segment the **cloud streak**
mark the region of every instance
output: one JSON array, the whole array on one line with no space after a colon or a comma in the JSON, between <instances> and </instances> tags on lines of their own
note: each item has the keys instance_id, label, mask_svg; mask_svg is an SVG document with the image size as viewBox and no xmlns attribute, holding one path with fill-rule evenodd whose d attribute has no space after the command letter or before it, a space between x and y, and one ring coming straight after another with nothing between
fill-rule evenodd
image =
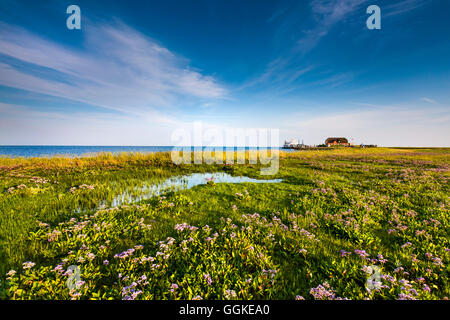
<instances>
[{"instance_id":1,"label":"cloud streak","mask_svg":"<svg viewBox=\"0 0 450 320\"><path fill-rule=\"evenodd\" d=\"M0 84L6 86L69 99L118 111L138 114L156 108L170 107L188 99L203 101L217 100L226 97L228 91L212 77L204 75L190 67L187 60L174 54L151 39L123 24L111 25L93 25L84 28L86 40L85 48L71 49L33 34L21 28L0 23L0 55L14 59L0 59ZM58 75L57 81L44 72L32 72L27 63Z\"/></svg>"},{"instance_id":2,"label":"cloud streak","mask_svg":"<svg viewBox=\"0 0 450 320\"><path fill-rule=\"evenodd\" d=\"M420 100L427 102L431 104L436 104L436 101L432 99L425 97L424 97Z\"/></svg>"},{"instance_id":3,"label":"cloud streak","mask_svg":"<svg viewBox=\"0 0 450 320\"><path fill-rule=\"evenodd\" d=\"M324 37L329 33L330 29L334 27L337 23L345 18L352 13L355 13L356 9L364 3L364 0L313 0L310 4L311 9L315 22L315 27L304 31L302 36L298 41L298 50L304 54L312 50L320 41Z\"/></svg>"},{"instance_id":4,"label":"cloud streak","mask_svg":"<svg viewBox=\"0 0 450 320\"><path fill-rule=\"evenodd\" d=\"M404 0L399 2L391 4L388 5L383 7L382 16L384 18L396 16L400 15L419 8L429 3L428 2L427 0Z\"/></svg>"}]
</instances>

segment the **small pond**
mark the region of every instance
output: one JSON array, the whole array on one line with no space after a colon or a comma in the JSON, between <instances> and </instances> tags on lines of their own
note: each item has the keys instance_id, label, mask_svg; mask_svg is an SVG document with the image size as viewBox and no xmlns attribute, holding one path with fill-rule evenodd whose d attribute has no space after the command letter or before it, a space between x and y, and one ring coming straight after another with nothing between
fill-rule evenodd
<instances>
[{"instance_id":1,"label":"small pond","mask_svg":"<svg viewBox=\"0 0 450 320\"><path fill-rule=\"evenodd\" d=\"M131 188L115 197L109 205L113 207L119 206L126 203L134 203L157 196L170 191L184 190L189 189L195 186L206 184L211 180L217 183L280 183L283 179L272 179L270 180L256 179L244 176L232 176L226 173L220 172L216 173L196 173L188 175L171 177L160 183L155 184L155 183L144 184L143 186ZM103 205L107 205L106 201Z\"/></svg>"}]
</instances>

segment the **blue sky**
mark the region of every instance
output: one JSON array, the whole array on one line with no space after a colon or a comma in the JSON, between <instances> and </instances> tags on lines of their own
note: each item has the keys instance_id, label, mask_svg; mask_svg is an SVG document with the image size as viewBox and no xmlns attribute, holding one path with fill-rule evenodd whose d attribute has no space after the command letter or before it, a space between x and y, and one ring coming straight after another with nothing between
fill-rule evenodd
<instances>
[{"instance_id":1,"label":"blue sky","mask_svg":"<svg viewBox=\"0 0 450 320\"><path fill-rule=\"evenodd\" d=\"M208 128L280 128L280 139L297 138L311 144L320 144L329 136L345 136L357 143L371 143L387 146L449 146L450 124L450 2L434 0L365 1L361 0L229 1L30 1L0 0L0 144L89 145L174 145L170 135L179 128L191 128L193 122L200 121ZM381 30L368 30L366 9L371 3L381 7ZM66 8L74 3L81 8L81 30L68 30Z\"/></svg>"}]
</instances>

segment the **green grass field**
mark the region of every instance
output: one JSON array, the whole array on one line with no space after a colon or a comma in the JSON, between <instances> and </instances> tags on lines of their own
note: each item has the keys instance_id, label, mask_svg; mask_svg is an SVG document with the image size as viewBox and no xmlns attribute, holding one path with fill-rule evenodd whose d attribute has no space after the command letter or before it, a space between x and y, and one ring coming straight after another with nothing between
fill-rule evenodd
<instances>
[{"instance_id":1,"label":"green grass field","mask_svg":"<svg viewBox=\"0 0 450 320\"><path fill-rule=\"evenodd\" d=\"M173 165L169 154L127 154L77 158L0 158L0 298L5 299L443 299L450 296L449 277L449 177L450 149L373 148L280 153L280 171L274 176L260 176L259 165ZM117 195L148 183L196 172L220 172L263 179L282 178L282 183L211 183L112 208L108 204L98 208L100 203L108 203ZM72 272L69 266L78 266L80 273ZM368 286L368 278L376 281Z\"/></svg>"}]
</instances>

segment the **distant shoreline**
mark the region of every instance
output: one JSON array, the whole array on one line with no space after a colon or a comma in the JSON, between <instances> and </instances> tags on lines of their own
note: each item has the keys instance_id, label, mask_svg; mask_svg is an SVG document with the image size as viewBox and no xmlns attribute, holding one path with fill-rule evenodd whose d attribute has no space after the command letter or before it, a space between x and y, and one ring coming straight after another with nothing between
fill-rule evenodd
<instances>
[{"instance_id":1,"label":"distant shoreline","mask_svg":"<svg viewBox=\"0 0 450 320\"><path fill-rule=\"evenodd\" d=\"M0 158L35 158L66 157L70 158L79 157L89 157L98 155L104 153L120 154L121 153L142 153L144 154L160 152L170 152L177 148L181 151L184 148L191 148L191 151L233 151L266 150L271 148L261 147L221 147L217 146L211 147L186 147L164 146L57 146L33 145L27 146L23 145L9 146L0 145ZM323 151L336 149L332 147L318 150L314 149L285 149L281 146L275 149L280 151L289 153L294 152ZM377 149L409 149L413 150L428 149L448 149L448 147L380 147Z\"/></svg>"},{"instance_id":2,"label":"distant shoreline","mask_svg":"<svg viewBox=\"0 0 450 320\"><path fill-rule=\"evenodd\" d=\"M6 146L0 146L0 157L23 157L27 158L34 157L50 157L57 156L76 157L93 155L101 153L119 153L126 152L145 153L166 152L170 152L177 148L181 149L186 148L191 148L191 151L203 151L207 150L212 151L227 151L260 150L270 149L271 148L245 147L221 147L217 146L209 147L189 147L167 146L59 146L31 145L32 146L19 145L15 146L11 145ZM296 150L286 150L284 151L291 152ZM282 150L282 148L278 146L277 150Z\"/></svg>"}]
</instances>

